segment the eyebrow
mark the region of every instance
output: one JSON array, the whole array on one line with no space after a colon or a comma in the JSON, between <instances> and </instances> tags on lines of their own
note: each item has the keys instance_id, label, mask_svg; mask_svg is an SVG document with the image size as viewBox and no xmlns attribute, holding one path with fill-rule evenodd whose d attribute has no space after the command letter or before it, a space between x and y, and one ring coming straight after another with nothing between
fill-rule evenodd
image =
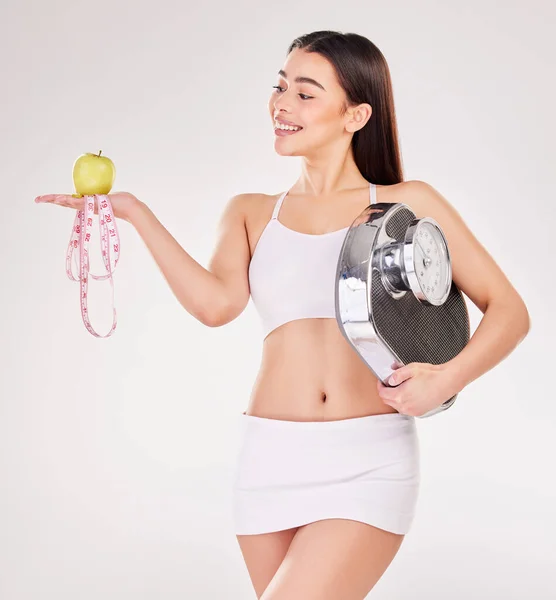
<instances>
[{"instance_id":1,"label":"eyebrow","mask_svg":"<svg viewBox=\"0 0 556 600\"><path fill-rule=\"evenodd\" d=\"M295 78L295 82L300 83L308 83L316 86L320 88L324 91L326 91L325 89L320 83L313 79L308 77L299 76ZM281 77L287 78L286 72L281 69L278 71L278 75L283 76Z\"/></svg>"}]
</instances>

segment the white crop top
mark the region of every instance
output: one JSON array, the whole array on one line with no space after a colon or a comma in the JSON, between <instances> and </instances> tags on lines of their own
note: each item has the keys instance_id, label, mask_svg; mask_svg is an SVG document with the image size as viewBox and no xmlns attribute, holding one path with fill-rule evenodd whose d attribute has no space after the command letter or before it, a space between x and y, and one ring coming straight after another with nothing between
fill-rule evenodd
<instances>
[{"instance_id":1,"label":"white crop top","mask_svg":"<svg viewBox=\"0 0 556 600\"><path fill-rule=\"evenodd\" d=\"M296 231L284 226L278 219L279 210L289 190L282 194L276 203L271 219L265 227L257 243L249 265L249 281L252 300L261 319L264 339L272 330L289 321L310 318L336 318L335 309L335 292L337 264L341 248L349 227L322 234L309 234ZM370 183L370 204L376 203L376 185Z\"/></svg>"}]
</instances>

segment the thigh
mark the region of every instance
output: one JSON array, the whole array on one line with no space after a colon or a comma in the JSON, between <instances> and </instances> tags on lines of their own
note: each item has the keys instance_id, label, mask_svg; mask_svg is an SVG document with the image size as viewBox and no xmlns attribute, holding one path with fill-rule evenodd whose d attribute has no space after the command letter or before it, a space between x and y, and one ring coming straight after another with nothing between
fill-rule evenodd
<instances>
[{"instance_id":1,"label":"thigh","mask_svg":"<svg viewBox=\"0 0 556 600\"><path fill-rule=\"evenodd\" d=\"M260 600L341 600L363 600L385 571L400 548L405 535L395 534L362 522L346 519L326 519L301 526L294 537L284 559Z\"/></svg>"},{"instance_id":2,"label":"thigh","mask_svg":"<svg viewBox=\"0 0 556 600\"><path fill-rule=\"evenodd\" d=\"M267 533L251 535L236 535L249 575L258 598L259 599L273 577L287 552L291 542L298 528L289 529Z\"/></svg>"}]
</instances>

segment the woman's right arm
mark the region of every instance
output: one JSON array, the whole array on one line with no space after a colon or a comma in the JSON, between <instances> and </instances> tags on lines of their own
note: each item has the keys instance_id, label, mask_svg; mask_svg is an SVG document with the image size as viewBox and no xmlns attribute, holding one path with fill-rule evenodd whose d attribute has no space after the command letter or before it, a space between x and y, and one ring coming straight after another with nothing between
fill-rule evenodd
<instances>
[{"instance_id":1,"label":"woman's right arm","mask_svg":"<svg viewBox=\"0 0 556 600\"><path fill-rule=\"evenodd\" d=\"M213 327L225 324L237 317L245 308L249 299L248 269L250 253L245 225L245 205L247 194L241 194L231 198L226 205L218 223L216 244L207 270L189 254L185 250L162 224L146 204L141 201L134 202L127 212L125 220L132 224L142 238L178 301L189 313L205 325Z\"/></svg>"}]
</instances>

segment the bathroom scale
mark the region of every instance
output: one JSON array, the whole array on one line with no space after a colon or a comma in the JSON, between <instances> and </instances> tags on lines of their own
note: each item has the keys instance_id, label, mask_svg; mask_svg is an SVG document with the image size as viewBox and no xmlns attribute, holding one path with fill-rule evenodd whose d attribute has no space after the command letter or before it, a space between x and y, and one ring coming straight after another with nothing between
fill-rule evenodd
<instances>
[{"instance_id":1,"label":"bathroom scale","mask_svg":"<svg viewBox=\"0 0 556 600\"><path fill-rule=\"evenodd\" d=\"M336 319L343 335L371 371L385 384L397 365L401 366L414 362L441 364L453 359L466 345L470 338L469 314L463 294L453 282L449 248L444 234L438 223L431 217L417 218L409 206L402 203L376 203L368 206L354 221L346 233L337 264L335 295ZM442 412L454 404L457 393L436 408L420 416L424 418Z\"/></svg>"}]
</instances>

